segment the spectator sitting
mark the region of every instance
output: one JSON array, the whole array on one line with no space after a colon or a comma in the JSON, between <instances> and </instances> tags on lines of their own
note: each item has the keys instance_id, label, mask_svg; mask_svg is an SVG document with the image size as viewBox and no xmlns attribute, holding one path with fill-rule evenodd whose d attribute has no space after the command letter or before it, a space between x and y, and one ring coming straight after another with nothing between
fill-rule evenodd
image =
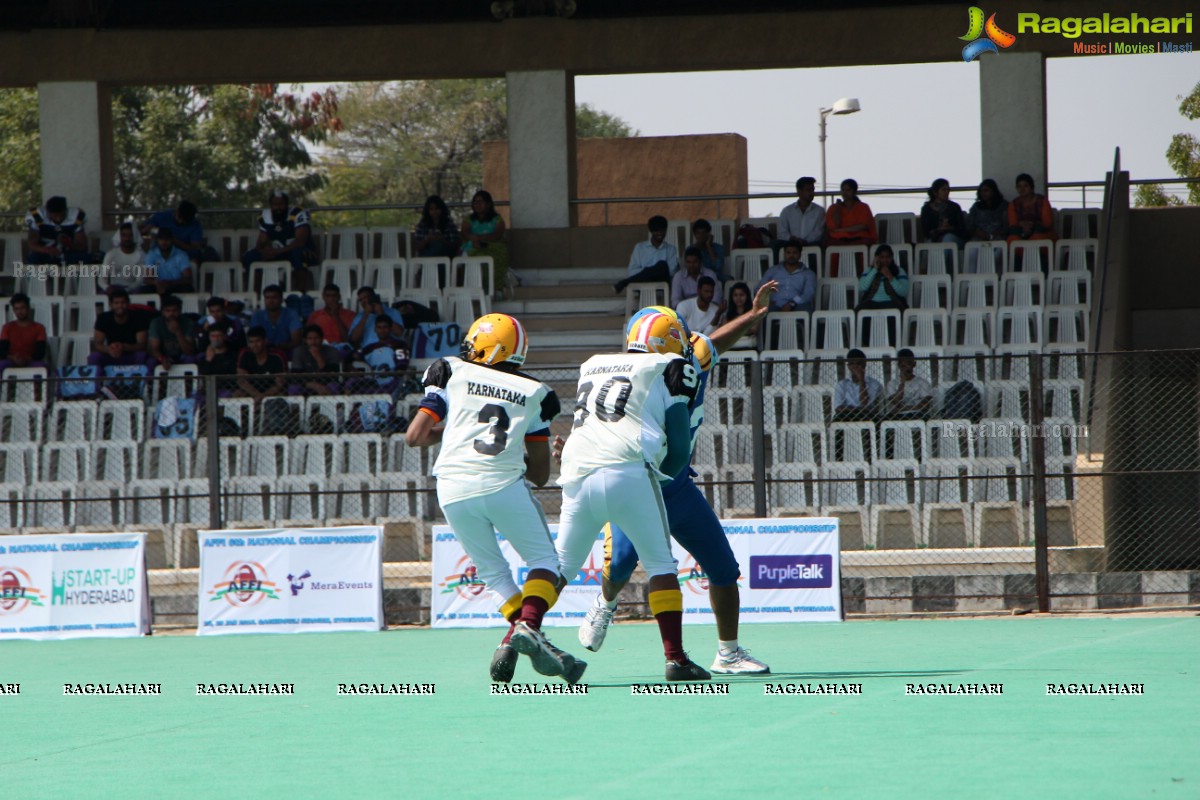
<instances>
[{"instance_id":1,"label":"spectator sitting","mask_svg":"<svg viewBox=\"0 0 1200 800\"><path fill-rule=\"evenodd\" d=\"M698 281L698 292L696 296L685 299L676 308L678 315L692 332L708 334L715 330L717 321L720 315L721 308L714 298L716 282L710 275L702 275Z\"/></svg>"},{"instance_id":2,"label":"spectator sitting","mask_svg":"<svg viewBox=\"0 0 1200 800\"><path fill-rule=\"evenodd\" d=\"M195 322L190 318L182 315L182 301L174 295L167 295L161 301L161 315L151 321L148 331L149 353L153 361L168 369L175 363L194 363L198 360L195 339Z\"/></svg>"},{"instance_id":3,"label":"spectator sitting","mask_svg":"<svg viewBox=\"0 0 1200 800\"><path fill-rule=\"evenodd\" d=\"M495 286L489 287L493 295L499 295L508 282L509 258L508 248L504 241L505 235L505 222L496 210L492 197L489 192L480 189L473 197L471 204L472 212L463 222L461 228L461 253L465 256L490 256L493 261Z\"/></svg>"},{"instance_id":4,"label":"spectator sitting","mask_svg":"<svg viewBox=\"0 0 1200 800\"><path fill-rule=\"evenodd\" d=\"M728 299L724 313L719 316L719 323L723 325L751 311L753 307L753 299L749 286L744 282L735 282L729 290ZM733 349L748 349L757 348L757 331L761 323L760 319L733 345Z\"/></svg>"},{"instance_id":5,"label":"spectator sitting","mask_svg":"<svg viewBox=\"0 0 1200 800\"><path fill-rule=\"evenodd\" d=\"M292 372L310 376L320 373L339 373L342 362L342 352L336 348L323 343L324 335L320 327L316 325L310 325L304 328L303 343L294 348L292 354ZM324 381L309 376L301 382L294 382L288 393L295 395L302 394L309 395L313 394L326 395L336 393L340 387L336 380Z\"/></svg>"},{"instance_id":6,"label":"spectator sitting","mask_svg":"<svg viewBox=\"0 0 1200 800\"><path fill-rule=\"evenodd\" d=\"M414 255L421 257L452 257L459 251L459 233L452 219L445 201L438 195L432 195L427 198L419 221L414 232L413 241Z\"/></svg>"},{"instance_id":7,"label":"spectator sitting","mask_svg":"<svg viewBox=\"0 0 1200 800\"><path fill-rule=\"evenodd\" d=\"M4 324L0 331L0 376L10 367L46 367L47 339L45 327L40 323L33 320L29 297L23 293L13 294L9 302L15 319Z\"/></svg>"},{"instance_id":8,"label":"spectator sitting","mask_svg":"<svg viewBox=\"0 0 1200 800\"><path fill-rule=\"evenodd\" d=\"M92 351L86 360L88 364L100 367L114 366L145 365L148 359L147 342L149 315L142 311L130 308L129 293L120 287L110 291L109 300L110 310L98 315L93 334Z\"/></svg>"},{"instance_id":9,"label":"spectator sitting","mask_svg":"<svg viewBox=\"0 0 1200 800\"><path fill-rule=\"evenodd\" d=\"M250 326L264 328L268 347L281 353L284 358L300 344L302 323L297 313L283 305L283 290L277 285L269 285L262 290L264 308L255 311L250 318Z\"/></svg>"},{"instance_id":10,"label":"spectator sitting","mask_svg":"<svg viewBox=\"0 0 1200 800\"><path fill-rule=\"evenodd\" d=\"M796 182L797 201L786 206L780 213L777 225L777 239L774 245L777 258L781 249L788 241L796 242L802 248L806 246L820 246L825 240L826 211L824 207L814 202L815 190L815 178L807 176L799 178Z\"/></svg>"},{"instance_id":11,"label":"spectator sitting","mask_svg":"<svg viewBox=\"0 0 1200 800\"><path fill-rule=\"evenodd\" d=\"M234 376L237 372L238 360L236 351L229 347L225 329L218 326L211 331L204 351L198 362L200 375ZM226 397L231 396L235 385L232 380L218 380L217 387L219 396ZM205 395L203 388L198 395L202 400Z\"/></svg>"},{"instance_id":12,"label":"spectator sitting","mask_svg":"<svg viewBox=\"0 0 1200 800\"><path fill-rule=\"evenodd\" d=\"M876 244L878 237L874 216L869 206L857 197L858 185L854 179L846 179L840 184L842 198L832 205L826 215L826 227L828 231L828 244L835 245Z\"/></svg>"},{"instance_id":13,"label":"spectator sitting","mask_svg":"<svg viewBox=\"0 0 1200 800\"><path fill-rule=\"evenodd\" d=\"M671 281L671 306L677 308L684 300L695 297L698 293L698 280L704 276L710 277L717 286L718 274L710 269L703 267L702 262L702 254L699 248L692 246L685 249L684 260L684 269L677 271ZM713 296L718 306L723 302L719 287Z\"/></svg>"},{"instance_id":14,"label":"spectator sitting","mask_svg":"<svg viewBox=\"0 0 1200 800\"><path fill-rule=\"evenodd\" d=\"M362 358L375 373L394 373L407 369L409 361L407 346L402 339L395 337L390 319L385 316L376 316L374 322L375 341L361 350ZM379 374L370 379L356 381L351 390L378 393L390 393L399 385L399 376L392 374Z\"/></svg>"},{"instance_id":15,"label":"spectator sitting","mask_svg":"<svg viewBox=\"0 0 1200 800\"><path fill-rule=\"evenodd\" d=\"M915 375L916 362L912 349L904 348L897 353L898 374L888 382L885 393L887 400L887 418L892 419L924 420L929 418L932 409L933 387L927 379Z\"/></svg>"},{"instance_id":16,"label":"spectator sitting","mask_svg":"<svg viewBox=\"0 0 1200 800\"><path fill-rule=\"evenodd\" d=\"M648 241L641 242L634 247L627 270L627 277L613 285L617 294L622 294L629 283L657 282L669 282L679 267L678 252L674 245L665 242L668 223L665 217L657 215L650 218L647 225L650 235Z\"/></svg>"},{"instance_id":17,"label":"spectator sitting","mask_svg":"<svg viewBox=\"0 0 1200 800\"><path fill-rule=\"evenodd\" d=\"M194 291L193 282L193 267L187 253L175 246L172 231L168 228L159 228L155 238L156 246L145 256L145 264L154 276L153 282L144 285L138 290L145 293L154 292L161 296L177 292L189 293Z\"/></svg>"},{"instance_id":18,"label":"spectator sitting","mask_svg":"<svg viewBox=\"0 0 1200 800\"><path fill-rule=\"evenodd\" d=\"M134 234L133 224L127 221L121 224L114 239L115 247L106 252L102 263L105 268L100 282L105 293L112 287L120 286L128 290L138 286L143 275L142 268L145 262L145 255L139 246Z\"/></svg>"},{"instance_id":19,"label":"spectator sitting","mask_svg":"<svg viewBox=\"0 0 1200 800\"><path fill-rule=\"evenodd\" d=\"M306 322L307 325L315 325L321 328L326 342L333 344L344 344L349 345L349 327L353 322L355 315L351 310L342 307L340 288L335 284L330 283L325 286L322 293L324 303L323 307L312 312Z\"/></svg>"},{"instance_id":20,"label":"spectator sitting","mask_svg":"<svg viewBox=\"0 0 1200 800\"><path fill-rule=\"evenodd\" d=\"M721 282L730 278L725 269L725 254L723 246L715 241L712 234L712 225L706 219L698 219L692 225L692 232L693 246L699 250L702 267L712 271L716 277L719 302Z\"/></svg>"},{"instance_id":21,"label":"spectator sitting","mask_svg":"<svg viewBox=\"0 0 1200 800\"><path fill-rule=\"evenodd\" d=\"M290 208L288 194L277 190L269 198L268 207L262 211L256 247L243 255L242 261L248 275L251 264L256 262L283 260L291 263L293 271L293 288L297 291L307 291L311 286L312 274L306 265L318 263L316 254L312 249L311 224L309 213L299 206Z\"/></svg>"},{"instance_id":22,"label":"spectator sitting","mask_svg":"<svg viewBox=\"0 0 1200 800\"><path fill-rule=\"evenodd\" d=\"M876 416L883 389L882 385L875 378L866 375L866 357L862 350L856 348L850 350L847 355L847 364L848 376L838 381L834 393L834 421L850 421L873 420Z\"/></svg>"},{"instance_id":23,"label":"spectator sitting","mask_svg":"<svg viewBox=\"0 0 1200 800\"><path fill-rule=\"evenodd\" d=\"M789 240L783 244L784 262L768 269L758 287L774 279L779 285L778 289L770 296L770 311L813 311L816 286L816 275L801 262L801 247L798 242Z\"/></svg>"},{"instance_id":24,"label":"spectator sitting","mask_svg":"<svg viewBox=\"0 0 1200 800\"><path fill-rule=\"evenodd\" d=\"M1020 240L1052 240L1056 238L1053 229L1053 214L1047 199L1044 195L1035 193L1034 179L1028 174L1024 173L1018 175L1015 182L1017 195L1008 205L1008 236L1006 240L1010 243Z\"/></svg>"},{"instance_id":25,"label":"spectator sitting","mask_svg":"<svg viewBox=\"0 0 1200 800\"><path fill-rule=\"evenodd\" d=\"M68 207L66 199L61 196L53 196L46 201L44 208L32 208L24 219L28 233L28 253L25 260L30 264L90 263L94 261L88 252L88 242L85 230L86 215L81 209Z\"/></svg>"},{"instance_id":26,"label":"spectator sitting","mask_svg":"<svg viewBox=\"0 0 1200 800\"><path fill-rule=\"evenodd\" d=\"M907 310L907 293L909 289L909 279L904 269L894 262L894 255L891 246L884 243L876 248L873 266L863 274L859 281L860 299L856 310L885 309Z\"/></svg>"},{"instance_id":27,"label":"spectator sitting","mask_svg":"<svg viewBox=\"0 0 1200 800\"><path fill-rule=\"evenodd\" d=\"M197 351L203 351L208 348L211 331L218 328L224 330L226 343L231 351L236 352L245 346L244 330L241 321L228 315L225 299L218 297L211 297L206 304L208 315L202 319L197 332Z\"/></svg>"},{"instance_id":28,"label":"spectator sitting","mask_svg":"<svg viewBox=\"0 0 1200 800\"><path fill-rule=\"evenodd\" d=\"M971 241L1005 241L1008 227L1008 204L993 178L987 178L980 183L977 189L976 201L971 207L967 216L967 224ZM969 262L966 266L966 272L977 272L978 252L972 251L968 254Z\"/></svg>"},{"instance_id":29,"label":"spectator sitting","mask_svg":"<svg viewBox=\"0 0 1200 800\"><path fill-rule=\"evenodd\" d=\"M239 355L236 368L238 379L234 397L252 397L256 403L266 397L286 394L286 376L287 368L283 358L267 350L266 331L260 327L251 327L246 334L247 346Z\"/></svg>"},{"instance_id":30,"label":"spectator sitting","mask_svg":"<svg viewBox=\"0 0 1200 800\"><path fill-rule=\"evenodd\" d=\"M165 230L175 247L184 252L188 259L198 267L203 260L204 250L204 235L202 227L197 218L197 207L193 202L183 200L176 209L156 212L143 221L139 227L143 236L149 236L155 228L160 234Z\"/></svg>"},{"instance_id":31,"label":"spectator sitting","mask_svg":"<svg viewBox=\"0 0 1200 800\"><path fill-rule=\"evenodd\" d=\"M948 180L941 178L934 181L928 191L929 199L922 207L920 215L921 226L927 242L945 242L960 247L965 243L967 235L965 217L960 206L949 199L950 187Z\"/></svg>"},{"instance_id":32,"label":"spectator sitting","mask_svg":"<svg viewBox=\"0 0 1200 800\"><path fill-rule=\"evenodd\" d=\"M371 287L363 286L356 293L360 309L354 317L349 330L349 342L361 349L378 342L376 335L376 322L382 315L404 331L404 320L399 311L384 305L380 296Z\"/></svg>"}]
</instances>

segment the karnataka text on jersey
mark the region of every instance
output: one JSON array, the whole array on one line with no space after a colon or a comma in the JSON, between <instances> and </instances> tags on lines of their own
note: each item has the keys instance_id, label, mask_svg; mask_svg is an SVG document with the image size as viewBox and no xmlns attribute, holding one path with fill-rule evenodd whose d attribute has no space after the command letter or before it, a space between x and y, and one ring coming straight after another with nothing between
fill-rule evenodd
<instances>
[{"instance_id":1,"label":"karnataka text on jersey","mask_svg":"<svg viewBox=\"0 0 1200 800\"><path fill-rule=\"evenodd\" d=\"M527 397L521 393L508 389L492 385L479 383L472 381L467 381L467 394L499 399L522 406L527 405Z\"/></svg>"},{"instance_id":2,"label":"karnataka text on jersey","mask_svg":"<svg viewBox=\"0 0 1200 800\"><path fill-rule=\"evenodd\" d=\"M362 683L338 683L337 688L337 695L428 695L437 693L435 684Z\"/></svg>"},{"instance_id":3,"label":"karnataka text on jersey","mask_svg":"<svg viewBox=\"0 0 1200 800\"><path fill-rule=\"evenodd\" d=\"M490 687L490 695L546 695L550 694L561 695L585 695L589 693L587 684L535 684L527 683L497 684L493 683Z\"/></svg>"},{"instance_id":4,"label":"karnataka text on jersey","mask_svg":"<svg viewBox=\"0 0 1200 800\"><path fill-rule=\"evenodd\" d=\"M651 695L676 694L683 695L692 694L729 695L729 684L723 683L687 683L683 684L631 684L631 695Z\"/></svg>"},{"instance_id":5,"label":"karnataka text on jersey","mask_svg":"<svg viewBox=\"0 0 1200 800\"><path fill-rule=\"evenodd\" d=\"M1046 695L1145 695L1144 684L1091 684L1046 684Z\"/></svg>"},{"instance_id":6,"label":"karnataka text on jersey","mask_svg":"<svg viewBox=\"0 0 1200 800\"><path fill-rule=\"evenodd\" d=\"M764 695L823 695L834 694L861 695L863 684L859 683L842 684L838 683L817 684L809 683L800 684L790 683L764 684Z\"/></svg>"},{"instance_id":7,"label":"karnataka text on jersey","mask_svg":"<svg viewBox=\"0 0 1200 800\"><path fill-rule=\"evenodd\" d=\"M94 684L95 683L79 684L64 683L63 688L63 696L88 695L162 695L161 683L140 684L134 683L114 684L110 683Z\"/></svg>"},{"instance_id":8,"label":"karnataka text on jersey","mask_svg":"<svg viewBox=\"0 0 1200 800\"><path fill-rule=\"evenodd\" d=\"M999 695L1004 693L1003 684L906 684L905 695Z\"/></svg>"},{"instance_id":9,"label":"karnataka text on jersey","mask_svg":"<svg viewBox=\"0 0 1200 800\"><path fill-rule=\"evenodd\" d=\"M279 684L263 683L255 684L233 683L221 683L213 684L197 683L196 688L196 696L221 695L295 695L294 684L289 683Z\"/></svg>"},{"instance_id":10,"label":"karnataka text on jersey","mask_svg":"<svg viewBox=\"0 0 1200 800\"><path fill-rule=\"evenodd\" d=\"M619 364L621 365L603 366L597 366L586 370L581 373L583 377L599 374L610 374L631 372L634 368L634 364Z\"/></svg>"}]
</instances>

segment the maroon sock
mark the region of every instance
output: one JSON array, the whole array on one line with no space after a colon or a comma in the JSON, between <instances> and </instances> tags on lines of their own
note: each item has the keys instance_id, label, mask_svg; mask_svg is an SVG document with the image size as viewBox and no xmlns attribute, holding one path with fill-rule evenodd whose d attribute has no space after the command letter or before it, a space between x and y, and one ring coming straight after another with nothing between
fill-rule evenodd
<instances>
[{"instance_id":1,"label":"maroon sock","mask_svg":"<svg viewBox=\"0 0 1200 800\"><path fill-rule=\"evenodd\" d=\"M658 613L656 617L664 647L664 652L666 659L680 663L686 663L688 659L683 649L682 640L682 611L665 611Z\"/></svg>"},{"instance_id":2,"label":"maroon sock","mask_svg":"<svg viewBox=\"0 0 1200 800\"><path fill-rule=\"evenodd\" d=\"M510 622L510 626L506 634L503 639L501 644L505 645L509 644L515 628L515 624L512 622Z\"/></svg>"},{"instance_id":3,"label":"maroon sock","mask_svg":"<svg viewBox=\"0 0 1200 800\"><path fill-rule=\"evenodd\" d=\"M549 609L549 605L543 598L531 595L524 598L519 619L520 621L524 622L532 628L540 630L541 623L544 615Z\"/></svg>"}]
</instances>

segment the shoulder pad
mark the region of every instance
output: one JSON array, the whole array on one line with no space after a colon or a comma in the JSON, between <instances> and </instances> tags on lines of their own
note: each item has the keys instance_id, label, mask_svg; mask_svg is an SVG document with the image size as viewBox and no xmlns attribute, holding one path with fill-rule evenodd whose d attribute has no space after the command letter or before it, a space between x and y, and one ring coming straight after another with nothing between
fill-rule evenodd
<instances>
[{"instance_id":1,"label":"shoulder pad","mask_svg":"<svg viewBox=\"0 0 1200 800\"><path fill-rule=\"evenodd\" d=\"M553 390L549 390L542 400L541 407L541 420L549 422L556 418L561 412L561 404L557 395Z\"/></svg>"},{"instance_id":2,"label":"shoulder pad","mask_svg":"<svg viewBox=\"0 0 1200 800\"><path fill-rule=\"evenodd\" d=\"M669 393L674 396L683 396L691 400L695 397L699 384L699 375L695 367L689 362L681 358L676 358L667 364L663 374Z\"/></svg>"},{"instance_id":3,"label":"shoulder pad","mask_svg":"<svg viewBox=\"0 0 1200 800\"><path fill-rule=\"evenodd\" d=\"M446 388L452 372L452 367L446 359L439 359L429 366L425 373L422 382L423 387L435 386L439 388Z\"/></svg>"}]
</instances>

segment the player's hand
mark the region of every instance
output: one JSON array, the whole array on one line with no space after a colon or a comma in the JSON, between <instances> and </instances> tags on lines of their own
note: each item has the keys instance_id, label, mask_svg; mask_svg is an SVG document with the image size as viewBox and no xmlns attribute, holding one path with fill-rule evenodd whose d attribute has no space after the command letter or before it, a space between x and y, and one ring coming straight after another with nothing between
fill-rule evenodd
<instances>
[{"instance_id":1,"label":"player's hand","mask_svg":"<svg viewBox=\"0 0 1200 800\"><path fill-rule=\"evenodd\" d=\"M552 442L552 456L555 461L561 463L562 453L565 446L565 441L561 435L555 435L555 436Z\"/></svg>"},{"instance_id":2,"label":"player's hand","mask_svg":"<svg viewBox=\"0 0 1200 800\"><path fill-rule=\"evenodd\" d=\"M769 305L770 295L778 289L778 281L772 280L763 284L757 291L754 298L753 305L753 309L766 309Z\"/></svg>"}]
</instances>

